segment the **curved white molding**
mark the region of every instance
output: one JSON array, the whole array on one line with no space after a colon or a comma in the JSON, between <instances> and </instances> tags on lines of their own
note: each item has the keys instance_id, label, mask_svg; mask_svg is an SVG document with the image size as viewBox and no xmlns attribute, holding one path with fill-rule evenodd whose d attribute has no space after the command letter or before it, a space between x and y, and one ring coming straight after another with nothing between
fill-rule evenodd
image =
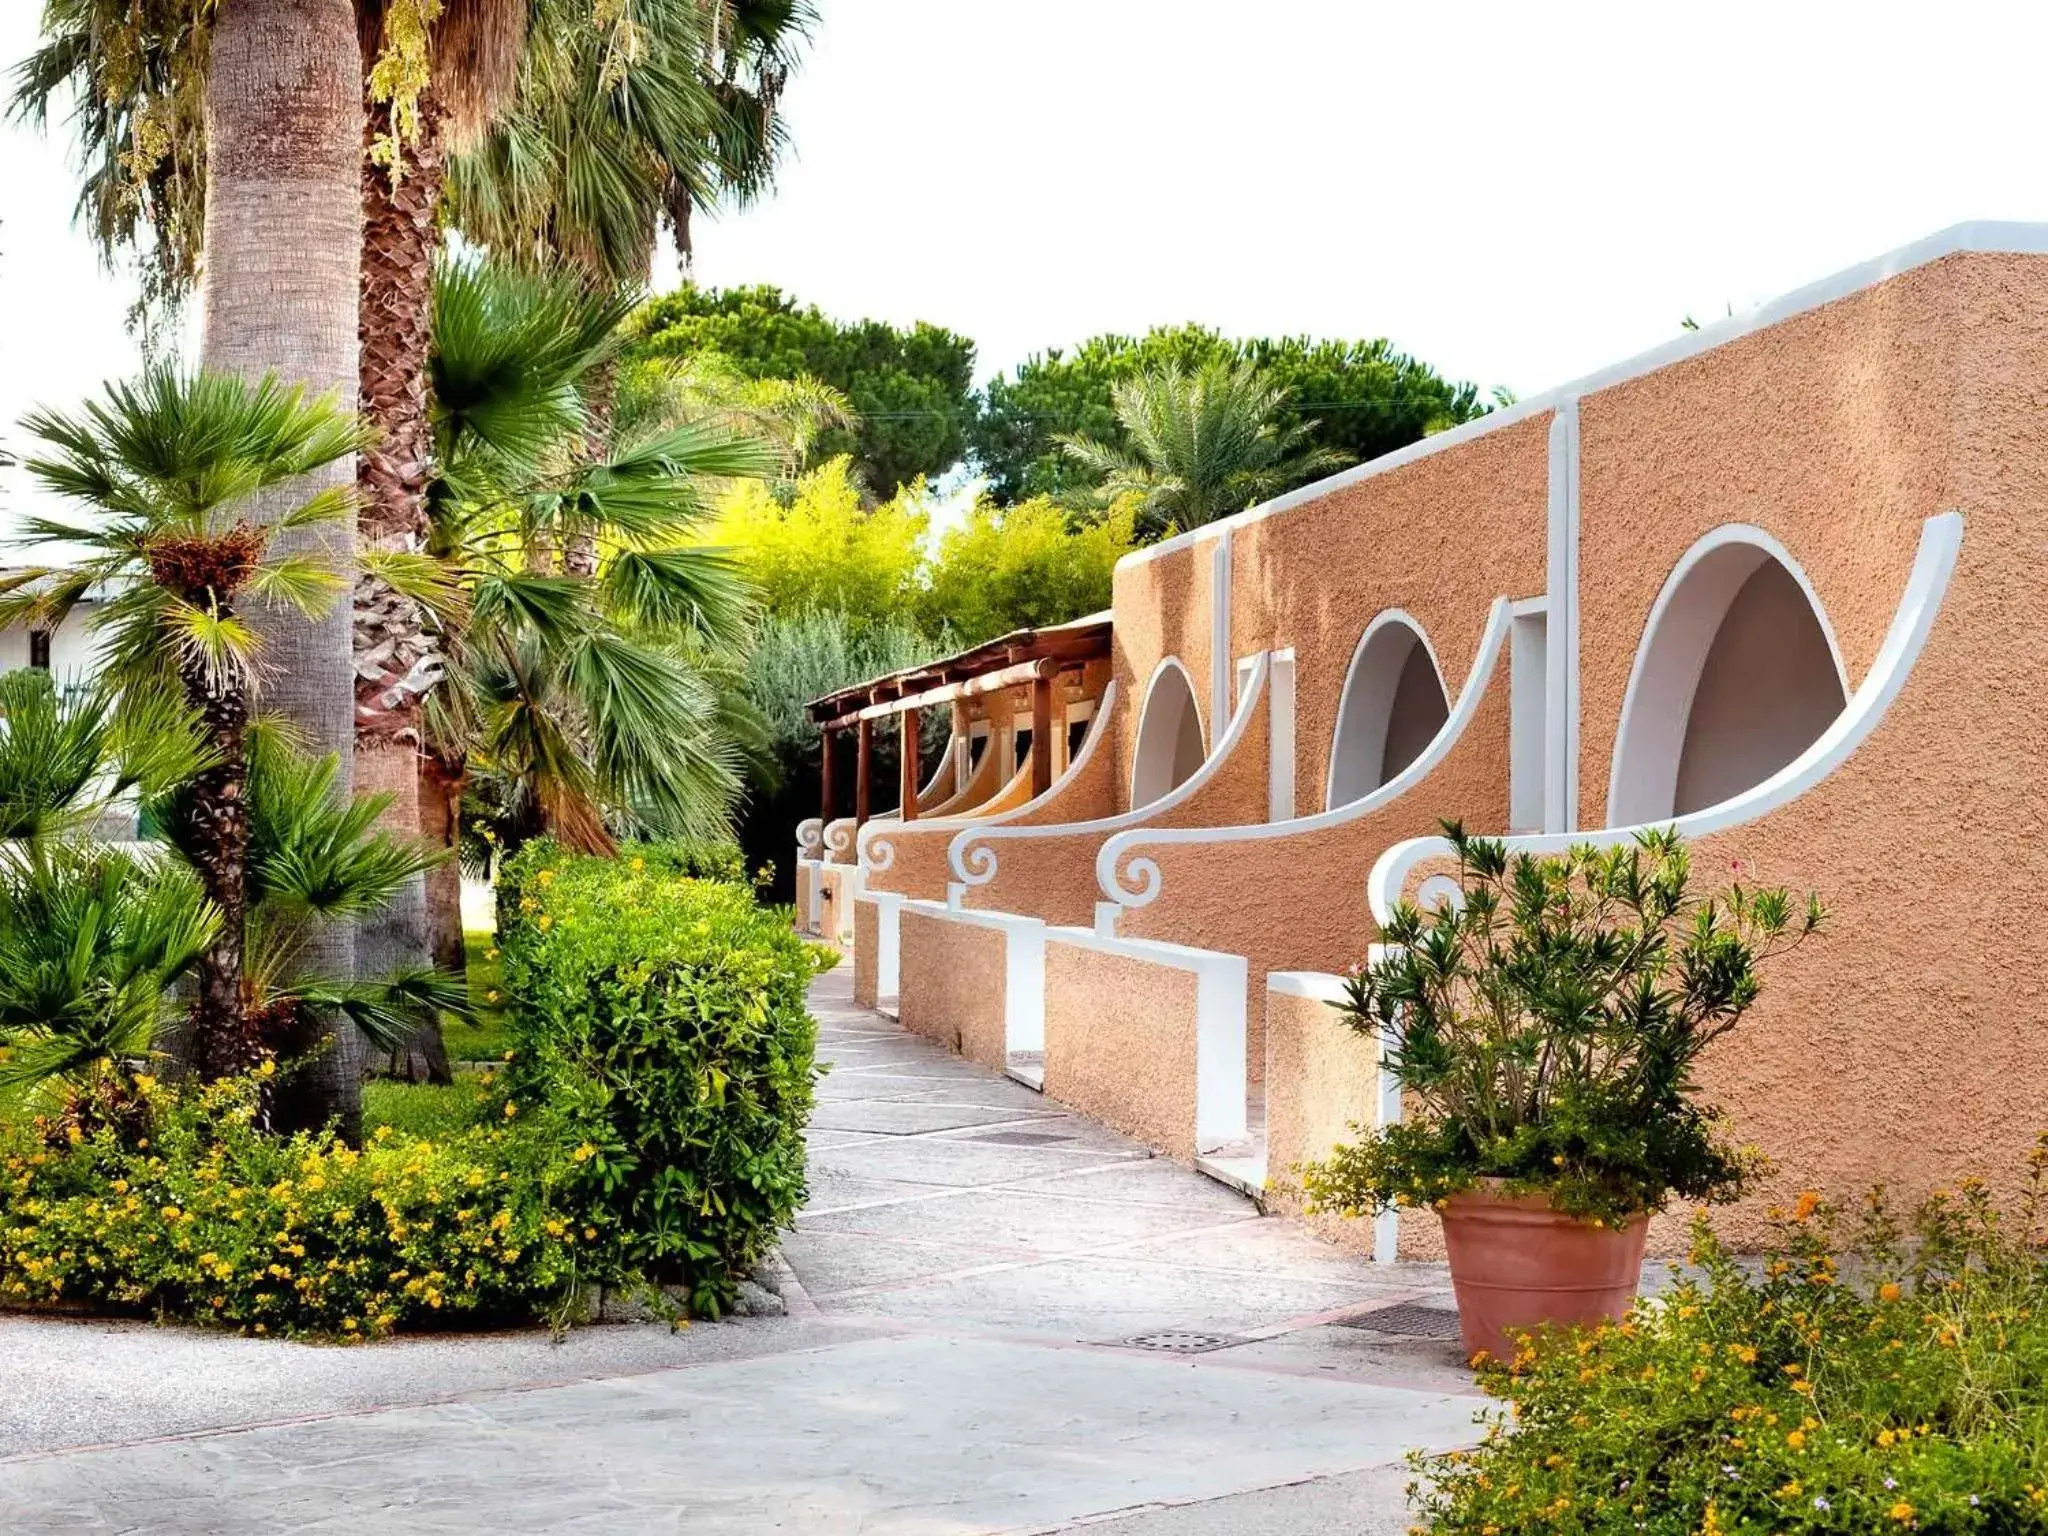
<instances>
[{"instance_id":1,"label":"curved white molding","mask_svg":"<svg viewBox=\"0 0 2048 1536\"><path fill-rule=\"evenodd\" d=\"M1386 716L1390 710L1401 678L1399 666L1383 679L1383 688L1376 679L1369 702L1358 695L1359 670L1366 657L1368 648L1376 638L1397 626L1407 629L1424 647L1444 696L1449 698L1441 663L1424 627L1404 609L1390 608L1373 617L1360 637L1347 667L1326 770L1323 802L1326 809L1332 809L1340 750L1355 709L1370 708L1376 716ZM1381 722L1380 749L1384 749L1385 721Z\"/></svg>"},{"instance_id":2,"label":"curved white molding","mask_svg":"<svg viewBox=\"0 0 2048 1536\"><path fill-rule=\"evenodd\" d=\"M823 831L822 840L826 862L844 862L833 857L851 851L857 828L857 822L852 817L840 817L827 824Z\"/></svg>"},{"instance_id":3,"label":"curved white molding","mask_svg":"<svg viewBox=\"0 0 2048 1536\"><path fill-rule=\"evenodd\" d=\"M1236 711L1211 754L1191 777L1156 801L1116 815L1082 822L1014 827L985 827L964 832L953 841L948 854L954 871L962 885L983 886L993 880L999 864L992 841L1004 838L1111 834L1142 823L1181 804L1210 783L1239 746L1265 694L1270 666L1270 654L1262 652L1256 657L1242 687Z\"/></svg>"},{"instance_id":4,"label":"curved white molding","mask_svg":"<svg viewBox=\"0 0 2048 1536\"><path fill-rule=\"evenodd\" d=\"M800 821L796 828L796 845L799 858L816 858L822 847L823 823L820 818L813 817Z\"/></svg>"},{"instance_id":5,"label":"curved white molding","mask_svg":"<svg viewBox=\"0 0 2048 1536\"><path fill-rule=\"evenodd\" d=\"M1137 794L1137 782L1146 736L1146 724L1158 695L1160 681L1169 670L1178 671L1186 686L1189 702L1195 713L1197 726L1205 745L1209 740L1208 723L1203 714L1192 676L1185 664L1177 656L1167 655L1158 662L1146 683L1134 738L1130 798L1135 805Z\"/></svg>"},{"instance_id":6,"label":"curved white molding","mask_svg":"<svg viewBox=\"0 0 2048 1536\"><path fill-rule=\"evenodd\" d=\"M1668 811L1693 698L1708 655L1731 602L1767 559L1777 561L1797 582L1825 638L1845 700L1850 693L1849 680L1840 645L1813 583L1789 550L1770 533L1752 524L1732 523L1714 528L1688 548L1670 572L1652 607L1640 639L1625 692L1610 773L1607 806L1634 821L1653 815L1656 808L1634 803L1647 797Z\"/></svg>"},{"instance_id":7,"label":"curved white molding","mask_svg":"<svg viewBox=\"0 0 2048 1536\"><path fill-rule=\"evenodd\" d=\"M893 867L895 859L894 834L900 831L930 830L940 832L977 823L971 808L960 814L922 818L916 822L905 824L895 815L872 819L862 828L858 838L856 862L871 872L885 872ZM1032 765L1027 761L980 803L990 803L1000 800L1029 778Z\"/></svg>"},{"instance_id":8,"label":"curved white molding","mask_svg":"<svg viewBox=\"0 0 2048 1536\"><path fill-rule=\"evenodd\" d=\"M1476 715L1508 642L1512 626L1512 603L1505 596L1494 599L1469 673L1446 722L1422 753L1400 773L1370 793L1346 805L1284 822L1228 827L1137 829L1112 836L1097 853L1096 872L1101 891L1119 908L1145 907L1158 898L1162 879L1157 862L1134 851L1152 844L1226 843L1256 839L1293 837L1339 826L1378 810L1425 780L1458 743Z\"/></svg>"},{"instance_id":9,"label":"curved white molding","mask_svg":"<svg viewBox=\"0 0 2048 1536\"><path fill-rule=\"evenodd\" d=\"M1021 816L1060 793L1077 778L1098 751L1110 728L1118 687L1112 679L1098 701L1081 746L1044 794L1006 811L979 818L970 811L957 816L933 818L906 826L909 831L956 832L999 826ZM895 850L890 835L898 827L871 822L859 839L858 862L871 872L885 872L894 866ZM1028 762L989 799L997 799L1031 770Z\"/></svg>"},{"instance_id":10,"label":"curved white molding","mask_svg":"<svg viewBox=\"0 0 2048 1536\"><path fill-rule=\"evenodd\" d=\"M1688 840L1752 821L1797 799L1843 765L1877 727L1911 675L1942 606L1956 564L1964 530L1964 515L1952 510L1925 520L1917 554L1897 612L1871 668L1845 708L1805 752L1765 781L1721 803L1671 820L1577 833L1506 838L1509 853L1556 854L1578 845L1613 846L1655 826L1670 826ZM1442 837L1424 837L1394 845L1376 862L1368 881L1368 898L1376 922L1389 921L1410 873L1427 860L1451 854L1450 844Z\"/></svg>"}]
</instances>

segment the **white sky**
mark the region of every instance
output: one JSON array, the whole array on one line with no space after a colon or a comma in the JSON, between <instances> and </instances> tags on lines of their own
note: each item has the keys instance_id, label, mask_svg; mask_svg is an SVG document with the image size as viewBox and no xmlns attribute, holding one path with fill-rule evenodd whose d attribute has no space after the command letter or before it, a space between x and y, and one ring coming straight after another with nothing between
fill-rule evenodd
<instances>
[{"instance_id":1,"label":"white sky","mask_svg":"<svg viewBox=\"0 0 2048 1536\"><path fill-rule=\"evenodd\" d=\"M1706 4L1400 5L1344 0L820 0L825 22L785 103L797 153L768 204L699 225L698 276L711 284L770 281L836 315L942 322L976 339L984 376L1045 345L1192 318L1241 334L1387 335L1452 376L1532 394L1671 336L1683 314L1715 318L1968 218L2048 219L2039 99L2048 10L2017 4ZM135 361L121 324L127 297L68 226L72 190L64 145L0 130L0 443L30 403L70 404ZM0 61L10 65L30 46L38 4L0 0Z\"/></svg>"}]
</instances>

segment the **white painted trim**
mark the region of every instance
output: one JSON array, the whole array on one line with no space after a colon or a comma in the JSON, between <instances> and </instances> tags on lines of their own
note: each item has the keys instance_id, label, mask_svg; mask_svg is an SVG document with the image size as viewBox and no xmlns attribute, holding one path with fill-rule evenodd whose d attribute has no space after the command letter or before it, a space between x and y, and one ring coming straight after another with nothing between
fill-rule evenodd
<instances>
[{"instance_id":1,"label":"white painted trim","mask_svg":"<svg viewBox=\"0 0 2048 1536\"><path fill-rule=\"evenodd\" d=\"M1317 971L1278 971L1267 973L1267 993L1304 998L1339 1007L1348 1000L1345 977L1336 974Z\"/></svg>"},{"instance_id":2,"label":"white painted trim","mask_svg":"<svg viewBox=\"0 0 2048 1536\"><path fill-rule=\"evenodd\" d=\"M806 933L816 935L820 933L822 922L822 891L824 862L820 859L799 858L799 866L809 866L810 875L803 927Z\"/></svg>"},{"instance_id":3,"label":"white painted trim","mask_svg":"<svg viewBox=\"0 0 2048 1536\"><path fill-rule=\"evenodd\" d=\"M820 818L812 817L800 821L796 828L796 845L799 859L814 857L822 847L823 823Z\"/></svg>"},{"instance_id":4,"label":"white painted trim","mask_svg":"<svg viewBox=\"0 0 2048 1536\"><path fill-rule=\"evenodd\" d=\"M1109 834L1142 824L1151 817L1183 803L1210 782L1235 753L1264 694L1270 666L1269 653L1259 653L1251 680L1220 740L1199 771L1161 799L1116 815L1082 822L1019 827L979 826L963 832L949 846L950 863L962 887L986 885L995 877L998 864L992 841L1008 838Z\"/></svg>"},{"instance_id":5,"label":"white painted trim","mask_svg":"<svg viewBox=\"0 0 2048 1536\"><path fill-rule=\"evenodd\" d=\"M905 898L900 892L865 892L860 899L873 905L876 910L877 930L875 991L877 1011L887 1011L886 1004L900 994L900 911Z\"/></svg>"},{"instance_id":6,"label":"white painted trim","mask_svg":"<svg viewBox=\"0 0 2048 1536\"><path fill-rule=\"evenodd\" d=\"M1231 714L1232 596L1232 542L1229 529L1220 531L1212 556L1211 593L1210 707L1207 718L1214 721L1226 720Z\"/></svg>"},{"instance_id":7,"label":"white painted trim","mask_svg":"<svg viewBox=\"0 0 2048 1536\"><path fill-rule=\"evenodd\" d=\"M1659 783L1645 793L1667 802L1675 788L1692 701L1708 655L1733 599L1767 559L1774 560L1795 579L1823 633L1845 701L1851 690L1840 644L1813 582L1785 545L1761 527L1731 522L1710 530L1685 551L1668 575L1653 604L1638 643L1624 697L1610 770L1607 798L1608 814L1641 820L1632 809L1616 812L1627 781L1653 771ZM1672 609L1709 557L1728 549L1754 550L1755 560L1731 566L1710 588L1708 606L1681 618ZM1662 783L1668 766L1670 784Z\"/></svg>"},{"instance_id":8,"label":"white painted trim","mask_svg":"<svg viewBox=\"0 0 2048 1536\"><path fill-rule=\"evenodd\" d=\"M932 819L909 825L905 830L943 832L965 828L982 828L1002 825L1057 797L1080 774L1100 747L1113 713L1118 688L1113 680L1106 685L1100 700L1100 710L1080 749L1044 794L1019 806L984 817L976 817L971 810L959 816ZM859 849L859 862L870 871L885 872L894 864L894 843L885 836L862 837ZM997 797L1028 768L1028 764L996 791Z\"/></svg>"},{"instance_id":9,"label":"white painted trim","mask_svg":"<svg viewBox=\"0 0 2048 1536\"><path fill-rule=\"evenodd\" d=\"M1687 840L1750 822L1794 801L1845 764L1879 724L1912 673L1943 603L1958 557L1964 530L1963 514L1953 510L1925 519L1916 558L1900 603L1876 659L1844 710L1805 752L1761 784L1716 805L1654 826L1670 826ZM1389 922L1410 873L1425 861L1449 855L1450 845L1438 836L1397 843L1377 860L1368 882L1368 896L1376 922ZM1634 824L1588 832L1505 839L1509 853L1559 854L1579 841L1607 847L1630 839L1649 827Z\"/></svg>"},{"instance_id":10,"label":"white painted trim","mask_svg":"<svg viewBox=\"0 0 2048 1536\"><path fill-rule=\"evenodd\" d=\"M1106 922L1113 928L1121 908L1146 906L1158 897L1161 879L1157 862L1134 851L1151 844L1216 843L1297 836L1336 827L1371 813L1422 783L1448 755L1476 716L1507 643L1512 623L1512 604L1504 597L1494 600L1470 671L1444 726L1419 757L1394 778L1367 796L1342 807L1280 823L1208 828L1142 828L1116 834L1099 849L1095 866L1099 886L1109 899L1098 904L1098 929Z\"/></svg>"},{"instance_id":11,"label":"white painted trim","mask_svg":"<svg viewBox=\"0 0 2048 1536\"><path fill-rule=\"evenodd\" d=\"M1378 613L1368 624L1356 644L1346 670L1326 768L1323 802L1324 810L1339 809L1333 802L1339 752L1353 709L1358 706L1359 669L1373 640L1384 632L1398 626L1409 630L1425 649L1443 695L1449 697L1442 666L1424 627L1407 610L1391 607ZM1385 680L1385 700L1375 699L1375 708L1388 714L1398 687L1401 668L1396 668ZM1382 727L1380 745L1383 756L1385 731Z\"/></svg>"},{"instance_id":12,"label":"white painted trim","mask_svg":"<svg viewBox=\"0 0 2048 1536\"><path fill-rule=\"evenodd\" d=\"M998 931L1005 937L1005 1055L1044 1051L1045 922L1026 915L973 910L925 900L903 898L903 905L926 917Z\"/></svg>"},{"instance_id":13,"label":"white painted trim","mask_svg":"<svg viewBox=\"0 0 2048 1536\"><path fill-rule=\"evenodd\" d=\"M1247 998L1249 965L1244 956L1155 941L1105 937L1081 928L1050 927L1045 930L1046 945L1058 944L1194 973L1197 977L1195 1146L1198 1155L1247 1138Z\"/></svg>"},{"instance_id":14,"label":"white painted trim","mask_svg":"<svg viewBox=\"0 0 2048 1536\"><path fill-rule=\"evenodd\" d=\"M1292 820L1296 806L1296 680L1295 651L1290 647L1272 652L1268 713L1269 748L1268 757L1268 824Z\"/></svg>"},{"instance_id":15,"label":"white painted trim","mask_svg":"<svg viewBox=\"0 0 2048 1536\"><path fill-rule=\"evenodd\" d=\"M1226 718L1220 713L1205 718L1190 670L1178 657L1169 655L1159 661L1148 678L1133 740L1130 786L1128 798L1135 808L1137 801L1137 781L1146 741L1146 722L1157 696L1161 681L1169 670L1178 671L1186 685L1205 747L1209 744L1208 720Z\"/></svg>"},{"instance_id":16,"label":"white painted trim","mask_svg":"<svg viewBox=\"0 0 2048 1536\"><path fill-rule=\"evenodd\" d=\"M1695 357L1763 329L1834 302L1951 255L1966 253L2048 255L2048 224L1974 221L1952 226L1878 258L1835 273L1747 311L1682 334L1630 358L1293 491L1252 508L1123 556L1117 566L1141 564L1324 498L1341 489L1506 428L1589 395Z\"/></svg>"}]
</instances>

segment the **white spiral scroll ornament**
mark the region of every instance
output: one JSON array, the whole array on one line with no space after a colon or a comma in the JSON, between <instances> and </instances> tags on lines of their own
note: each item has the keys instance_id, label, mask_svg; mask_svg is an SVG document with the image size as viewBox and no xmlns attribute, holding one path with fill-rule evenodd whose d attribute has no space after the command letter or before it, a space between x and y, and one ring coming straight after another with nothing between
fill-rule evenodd
<instances>
[{"instance_id":1,"label":"white spiral scroll ornament","mask_svg":"<svg viewBox=\"0 0 2048 1536\"><path fill-rule=\"evenodd\" d=\"M799 858L815 859L822 847L823 823L821 819L813 817L799 822L796 828L796 844Z\"/></svg>"}]
</instances>

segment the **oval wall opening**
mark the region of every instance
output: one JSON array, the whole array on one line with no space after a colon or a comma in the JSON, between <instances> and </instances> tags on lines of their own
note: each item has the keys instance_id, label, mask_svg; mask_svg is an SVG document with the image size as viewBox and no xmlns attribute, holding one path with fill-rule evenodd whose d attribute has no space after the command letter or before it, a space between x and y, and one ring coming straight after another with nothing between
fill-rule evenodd
<instances>
[{"instance_id":1,"label":"oval wall opening","mask_svg":"<svg viewBox=\"0 0 2048 1536\"><path fill-rule=\"evenodd\" d=\"M1418 758L1447 722L1450 704L1433 656L1419 628L1404 615L1386 614L1369 625L1354 655L1341 696L1326 792L1326 806L1333 809L1361 798L1387 783Z\"/></svg>"},{"instance_id":2,"label":"oval wall opening","mask_svg":"<svg viewBox=\"0 0 2048 1536\"><path fill-rule=\"evenodd\" d=\"M1738 533L1695 546L1659 597L1625 701L1609 798L1610 825L1661 822L1720 804L1767 780L1806 750L1846 706L1847 687L1837 648L1807 585L1775 542Z\"/></svg>"},{"instance_id":3,"label":"oval wall opening","mask_svg":"<svg viewBox=\"0 0 2048 1536\"><path fill-rule=\"evenodd\" d=\"M1185 782L1201 767L1206 755L1201 717L1189 675L1179 661L1168 658L1155 673L1142 710L1133 767L1131 804L1134 809L1158 800Z\"/></svg>"}]
</instances>

